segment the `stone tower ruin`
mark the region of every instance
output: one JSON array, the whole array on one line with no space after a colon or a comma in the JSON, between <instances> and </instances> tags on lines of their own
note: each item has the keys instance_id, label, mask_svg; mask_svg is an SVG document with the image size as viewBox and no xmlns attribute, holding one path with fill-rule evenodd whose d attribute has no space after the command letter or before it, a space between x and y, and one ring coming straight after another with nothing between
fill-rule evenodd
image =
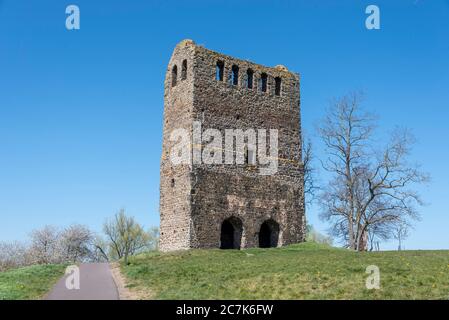
<instances>
[{"instance_id":1,"label":"stone tower ruin","mask_svg":"<svg viewBox=\"0 0 449 320\"><path fill-rule=\"evenodd\" d=\"M169 62L164 83L164 105L163 146L160 175L160 250L167 251L194 248L229 248L276 247L304 241L305 233L305 220L300 115L300 84L299 75L288 71L285 66L267 67L218 53L197 45L192 40L184 40L176 46ZM224 147L238 145L236 136L231 145L225 143L228 129L237 129L244 133L244 147L230 152ZM260 152L276 150L272 142L277 144L277 153L264 158ZM257 137L257 149L250 142L250 131ZM198 138L198 133L203 134L210 128L215 135ZM274 163L276 168L270 172L262 171ZM221 144L216 134L222 134L223 140L222 147L216 147ZM207 156L221 162L213 163L206 161ZM273 162L261 164L262 158ZM235 158L235 163L229 163L230 157Z\"/></svg>"}]
</instances>

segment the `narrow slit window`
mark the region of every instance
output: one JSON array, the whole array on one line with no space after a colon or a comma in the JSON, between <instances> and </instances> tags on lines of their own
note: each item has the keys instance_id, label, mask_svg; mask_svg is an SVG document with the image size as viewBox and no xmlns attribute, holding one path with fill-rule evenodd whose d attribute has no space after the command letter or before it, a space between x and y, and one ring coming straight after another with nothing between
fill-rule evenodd
<instances>
[{"instance_id":1,"label":"narrow slit window","mask_svg":"<svg viewBox=\"0 0 449 320\"><path fill-rule=\"evenodd\" d=\"M267 81L268 77L266 73L262 73L261 75L260 82L260 90L263 92L267 92Z\"/></svg>"},{"instance_id":2,"label":"narrow slit window","mask_svg":"<svg viewBox=\"0 0 449 320\"><path fill-rule=\"evenodd\" d=\"M232 85L238 85L239 71L239 67L237 65L233 65L231 71L231 81Z\"/></svg>"},{"instance_id":3,"label":"narrow slit window","mask_svg":"<svg viewBox=\"0 0 449 320\"><path fill-rule=\"evenodd\" d=\"M175 64L172 69L172 87L176 86L177 82L177 67Z\"/></svg>"},{"instance_id":4,"label":"narrow slit window","mask_svg":"<svg viewBox=\"0 0 449 320\"><path fill-rule=\"evenodd\" d=\"M223 81L224 67L224 63L222 61L218 61L216 65L216 80L221 81Z\"/></svg>"},{"instance_id":5,"label":"narrow slit window","mask_svg":"<svg viewBox=\"0 0 449 320\"><path fill-rule=\"evenodd\" d=\"M181 79L182 80L186 80L187 78L187 60L183 60L182 66Z\"/></svg>"},{"instance_id":6,"label":"narrow slit window","mask_svg":"<svg viewBox=\"0 0 449 320\"><path fill-rule=\"evenodd\" d=\"M275 95L280 96L281 94L281 79L280 77L276 77L275 80Z\"/></svg>"},{"instance_id":7,"label":"narrow slit window","mask_svg":"<svg viewBox=\"0 0 449 320\"><path fill-rule=\"evenodd\" d=\"M248 69L247 72L247 88L252 89L253 87L253 81L254 73L252 69Z\"/></svg>"}]
</instances>

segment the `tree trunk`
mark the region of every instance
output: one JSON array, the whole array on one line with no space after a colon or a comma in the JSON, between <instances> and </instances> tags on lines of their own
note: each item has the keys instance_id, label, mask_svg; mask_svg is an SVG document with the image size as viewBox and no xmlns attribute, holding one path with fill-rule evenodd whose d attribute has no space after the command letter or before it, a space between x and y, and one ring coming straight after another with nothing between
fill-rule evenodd
<instances>
[{"instance_id":1,"label":"tree trunk","mask_svg":"<svg viewBox=\"0 0 449 320\"><path fill-rule=\"evenodd\" d=\"M366 251L367 245L367 239L366 228L361 226L359 226L358 234L357 239L357 251Z\"/></svg>"}]
</instances>

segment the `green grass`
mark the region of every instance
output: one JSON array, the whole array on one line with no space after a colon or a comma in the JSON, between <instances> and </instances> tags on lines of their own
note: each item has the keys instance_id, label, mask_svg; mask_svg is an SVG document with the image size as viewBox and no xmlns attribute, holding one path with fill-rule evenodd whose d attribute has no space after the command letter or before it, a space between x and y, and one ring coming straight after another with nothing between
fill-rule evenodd
<instances>
[{"instance_id":1,"label":"green grass","mask_svg":"<svg viewBox=\"0 0 449 320\"><path fill-rule=\"evenodd\" d=\"M9 270L4 272L0 272L0 300L19 300L40 299L48 292L57 281L64 274L65 266L61 265L36 265L32 266Z\"/></svg>"},{"instance_id":2,"label":"green grass","mask_svg":"<svg viewBox=\"0 0 449 320\"><path fill-rule=\"evenodd\" d=\"M449 299L449 251L398 251L356 253L345 249L338 249L314 243L303 243L282 248L235 250L193 250L171 253L150 253L131 257L129 266L121 265L122 271L128 280L128 287L136 292L151 292L154 299ZM368 276L365 272L368 265L377 265L380 269L381 282L379 290L367 290L365 285Z\"/></svg>"}]
</instances>

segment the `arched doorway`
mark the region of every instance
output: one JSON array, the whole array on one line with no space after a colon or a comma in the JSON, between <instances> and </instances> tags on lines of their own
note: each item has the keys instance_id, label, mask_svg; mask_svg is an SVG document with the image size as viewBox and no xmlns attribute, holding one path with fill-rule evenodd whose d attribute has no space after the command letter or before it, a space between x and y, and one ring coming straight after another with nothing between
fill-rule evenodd
<instances>
[{"instance_id":1,"label":"arched doorway","mask_svg":"<svg viewBox=\"0 0 449 320\"><path fill-rule=\"evenodd\" d=\"M278 246L279 236L279 224L275 221L273 219L269 219L262 223L259 233L259 247L263 248L276 247Z\"/></svg>"},{"instance_id":2,"label":"arched doorway","mask_svg":"<svg viewBox=\"0 0 449 320\"><path fill-rule=\"evenodd\" d=\"M241 244L242 232L242 223L240 219L235 217L231 217L223 221L221 228L220 245L220 249L240 249Z\"/></svg>"}]
</instances>

